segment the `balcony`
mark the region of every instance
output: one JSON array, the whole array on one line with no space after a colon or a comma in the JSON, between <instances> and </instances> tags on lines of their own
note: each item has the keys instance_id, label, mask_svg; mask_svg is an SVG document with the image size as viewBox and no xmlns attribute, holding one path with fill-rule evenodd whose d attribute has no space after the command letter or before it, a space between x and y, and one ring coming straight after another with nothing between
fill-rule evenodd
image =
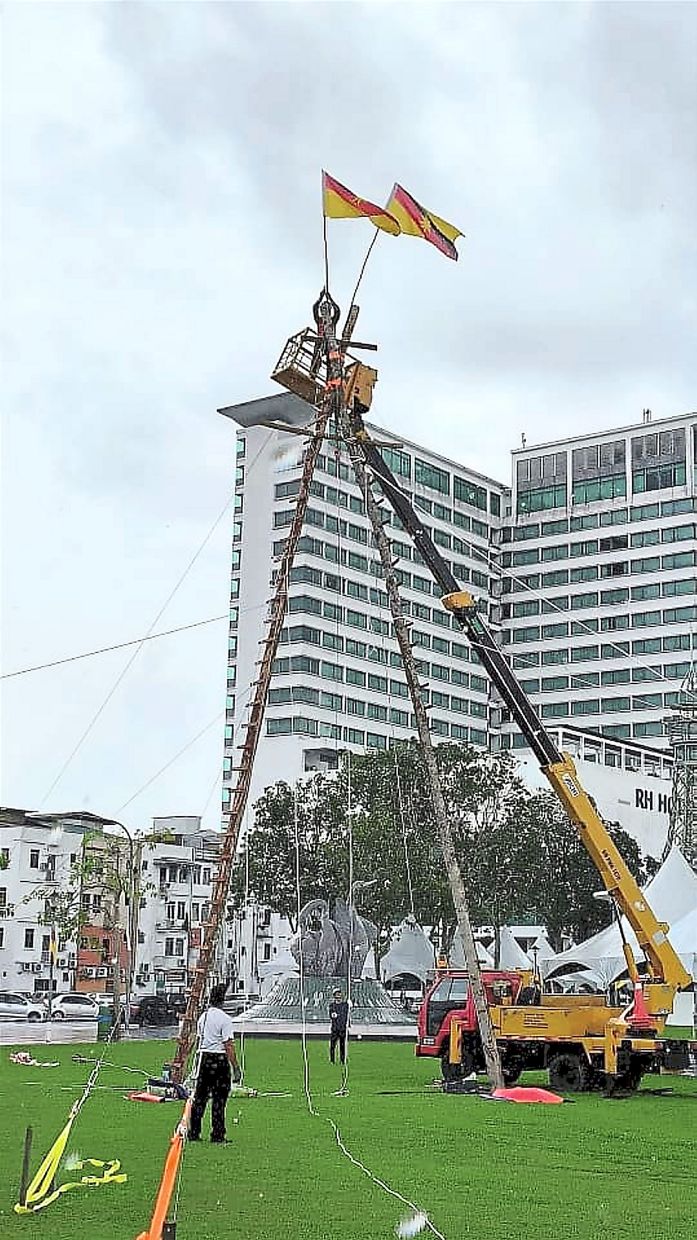
<instances>
[{"instance_id":1,"label":"balcony","mask_svg":"<svg viewBox=\"0 0 697 1240\"><path fill-rule=\"evenodd\" d=\"M13 918L15 911L15 906L12 904L6 904L4 905L0 905L0 918Z\"/></svg>"},{"instance_id":2,"label":"balcony","mask_svg":"<svg viewBox=\"0 0 697 1240\"><path fill-rule=\"evenodd\" d=\"M156 924L156 930L159 932L168 932L173 931L182 933L187 931L188 925L186 919L159 920Z\"/></svg>"}]
</instances>

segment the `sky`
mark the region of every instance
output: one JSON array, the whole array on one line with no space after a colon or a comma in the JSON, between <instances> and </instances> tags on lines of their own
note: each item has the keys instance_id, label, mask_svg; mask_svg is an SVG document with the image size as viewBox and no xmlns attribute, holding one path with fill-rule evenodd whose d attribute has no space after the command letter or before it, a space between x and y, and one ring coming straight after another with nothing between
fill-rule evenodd
<instances>
[{"instance_id":1,"label":"sky","mask_svg":"<svg viewBox=\"0 0 697 1240\"><path fill-rule=\"evenodd\" d=\"M634 422L648 405L656 418L694 409L697 180L697 8L691 4L149 3L12 3L3 15L2 170L3 345L2 396L3 569L1 621L5 672L136 637L227 613L235 434L216 408L270 393L269 375L286 337L306 324L322 280L321 168L363 196L382 203L395 180L465 233L456 265L418 239L380 236L363 283L359 337L379 343L375 422L506 482L512 447ZM2 682L2 804L49 811L86 809L146 830L154 815L202 813L207 826L218 826L227 633L224 621L147 644L132 662L129 649ZM329 222L331 291L345 305L373 230L366 221Z\"/></svg>"}]
</instances>

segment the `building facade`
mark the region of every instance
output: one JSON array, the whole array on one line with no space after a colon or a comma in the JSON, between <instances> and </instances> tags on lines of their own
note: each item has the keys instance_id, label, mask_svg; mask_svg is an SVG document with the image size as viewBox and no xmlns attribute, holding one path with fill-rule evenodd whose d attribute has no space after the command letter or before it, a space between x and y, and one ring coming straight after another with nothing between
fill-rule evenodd
<instances>
[{"instance_id":1,"label":"building facade","mask_svg":"<svg viewBox=\"0 0 697 1240\"><path fill-rule=\"evenodd\" d=\"M590 791L603 789L609 818L623 820L651 852L664 828L670 768L663 719L674 704L697 643L696 539L697 414L651 421L648 411L636 426L515 450L511 488L377 429L385 457L462 583L477 595L526 690L550 728L568 741L588 770ZM249 803L271 783L335 765L339 749L383 748L414 733L414 723L364 504L345 458L329 440L316 469L306 520L291 577L287 619L276 661ZM221 410L238 424L222 809L229 803L238 747L241 743L273 579L299 488L303 440L279 427L281 422L296 430L308 408L286 394ZM430 575L386 504L384 510L427 693L433 737L516 751L526 760L525 746L439 599ZM655 788L661 825L650 831L643 823L641 797Z\"/></svg>"},{"instance_id":2,"label":"building facade","mask_svg":"<svg viewBox=\"0 0 697 1240\"><path fill-rule=\"evenodd\" d=\"M639 425L516 450L513 454L512 512L503 534L506 544L501 557L501 591L505 647L525 688L548 725L566 721L611 739L642 742L667 750L663 716L676 705L681 684L697 647L697 541L695 528L697 439L697 414L651 421L647 412ZM502 743L518 748L525 742L504 719Z\"/></svg>"},{"instance_id":3,"label":"building facade","mask_svg":"<svg viewBox=\"0 0 697 1240\"><path fill-rule=\"evenodd\" d=\"M403 740L415 732L411 704L392 625L382 572L364 502L345 456L330 440L318 459L306 519L290 579L287 619L274 666L263 735L253 778L251 801L271 782L336 765L339 749L386 749L391 740ZM235 509L233 533L223 792L224 809L234 782L235 750L242 742L266 610L300 484L303 440L281 430L251 424L258 408L275 420L299 401L281 396L226 410L238 422ZM496 627L500 619L493 591L507 491L502 484L379 430L382 453L460 581L469 585ZM489 685L451 617L440 605L438 589L388 505L383 508L422 679L425 683L433 737L486 745L492 728Z\"/></svg>"}]
</instances>

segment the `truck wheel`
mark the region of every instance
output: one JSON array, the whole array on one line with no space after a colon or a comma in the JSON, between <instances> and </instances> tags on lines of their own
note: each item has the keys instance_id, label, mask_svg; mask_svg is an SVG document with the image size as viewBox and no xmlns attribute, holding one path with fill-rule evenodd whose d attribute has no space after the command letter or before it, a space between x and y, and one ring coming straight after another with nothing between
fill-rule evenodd
<instances>
[{"instance_id":1,"label":"truck wheel","mask_svg":"<svg viewBox=\"0 0 697 1240\"><path fill-rule=\"evenodd\" d=\"M555 1091L572 1093L585 1091L589 1088L590 1078L590 1069L585 1057L574 1051L562 1051L554 1055L549 1061L548 1067L550 1087Z\"/></svg>"},{"instance_id":2,"label":"truck wheel","mask_svg":"<svg viewBox=\"0 0 697 1240\"><path fill-rule=\"evenodd\" d=\"M475 1068L474 1058L469 1051L465 1050L460 1063L454 1064L449 1061L449 1048L446 1047L441 1054L441 1066L442 1076L444 1081L454 1081L461 1080L471 1075Z\"/></svg>"},{"instance_id":3,"label":"truck wheel","mask_svg":"<svg viewBox=\"0 0 697 1240\"><path fill-rule=\"evenodd\" d=\"M605 1088L605 1096L610 1097L629 1097L638 1090L643 1074L642 1063L637 1059L627 1070L612 1077L606 1077Z\"/></svg>"},{"instance_id":4,"label":"truck wheel","mask_svg":"<svg viewBox=\"0 0 697 1240\"><path fill-rule=\"evenodd\" d=\"M502 1069L505 1086L513 1086L519 1079L523 1069L523 1065L515 1060L511 1060L510 1062L502 1064Z\"/></svg>"}]
</instances>

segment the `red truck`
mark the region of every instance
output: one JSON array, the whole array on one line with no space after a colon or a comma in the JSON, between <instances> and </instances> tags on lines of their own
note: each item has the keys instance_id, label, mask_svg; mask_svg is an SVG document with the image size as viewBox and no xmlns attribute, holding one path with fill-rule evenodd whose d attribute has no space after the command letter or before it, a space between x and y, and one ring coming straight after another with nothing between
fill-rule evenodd
<instances>
[{"instance_id":1,"label":"red truck","mask_svg":"<svg viewBox=\"0 0 697 1240\"><path fill-rule=\"evenodd\" d=\"M416 1055L440 1060L443 1080L461 1079L486 1068L478 1029L476 1013L468 976L465 971L449 969L438 975L426 993L418 1013ZM531 973L505 970L486 970L482 974L488 1002L492 1007L539 1002L539 996ZM524 1061L512 1047L500 1047L504 1077L507 1084L514 1084L524 1068L533 1066L528 1052ZM450 1026L455 1015L462 1026L462 1055L459 1063L450 1063Z\"/></svg>"}]
</instances>

